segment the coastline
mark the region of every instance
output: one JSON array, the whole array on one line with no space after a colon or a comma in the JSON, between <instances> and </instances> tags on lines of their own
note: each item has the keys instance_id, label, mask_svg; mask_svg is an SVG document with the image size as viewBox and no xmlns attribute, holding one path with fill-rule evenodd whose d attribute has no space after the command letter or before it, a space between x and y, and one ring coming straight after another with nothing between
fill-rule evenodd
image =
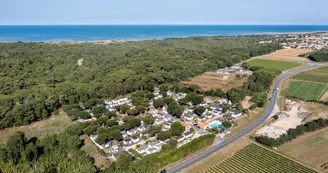
<instances>
[{"instance_id":1,"label":"coastline","mask_svg":"<svg viewBox=\"0 0 328 173\"><path fill-rule=\"evenodd\" d=\"M27 43L37 43L58 44L76 44L91 43L108 45L109 44L116 44L130 42L150 41L155 40L163 40L173 38L171 39L177 38L175 39L183 38L204 37L231 37L252 36L278 36L289 35L310 34L327 34L328 37L328 30L326 31L322 30L324 31L320 31L300 32L271 32L266 32L252 33L246 34L226 35L201 35L181 36L171 36L160 38L155 38L135 39L118 39L90 40L81 41L75 40L70 40L66 39L60 40L60 39L44 41L1 41L0 39L0 43L14 43L18 42Z\"/></svg>"}]
</instances>

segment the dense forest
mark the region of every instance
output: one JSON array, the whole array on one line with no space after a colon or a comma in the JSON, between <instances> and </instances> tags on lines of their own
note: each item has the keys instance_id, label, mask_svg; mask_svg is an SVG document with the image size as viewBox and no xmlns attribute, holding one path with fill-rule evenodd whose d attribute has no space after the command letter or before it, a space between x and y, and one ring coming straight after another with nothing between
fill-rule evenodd
<instances>
[{"instance_id":1,"label":"dense forest","mask_svg":"<svg viewBox=\"0 0 328 173\"><path fill-rule=\"evenodd\" d=\"M279 44L258 44L259 41L270 39L270 36L240 36L238 37L209 37L175 38L134 42L129 42L105 45L92 43L81 43L77 44L67 43L0 43L0 129L15 126L23 125L49 117L52 112L63 105L69 105L87 102L91 99L102 98L113 98L119 95L127 94L137 90L152 90L154 86L166 83L174 83L204 72L232 65L257 55L266 54L281 48Z\"/></svg>"},{"instance_id":2,"label":"dense forest","mask_svg":"<svg viewBox=\"0 0 328 173\"><path fill-rule=\"evenodd\" d=\"M314 52L309 55L308 58L314 61L321 62L323 62L328 61L328 49L322 49L318 51L316 51Z\"/></svg>"}]
</instances>

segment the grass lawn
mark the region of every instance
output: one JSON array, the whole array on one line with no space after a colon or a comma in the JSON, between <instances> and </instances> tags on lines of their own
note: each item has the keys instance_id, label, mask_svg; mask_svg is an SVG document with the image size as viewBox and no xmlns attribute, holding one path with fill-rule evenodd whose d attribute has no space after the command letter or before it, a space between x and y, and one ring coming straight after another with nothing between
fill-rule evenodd
<instances>
[{"instance_id":1,"label":"grass lawn","mask_svg":"<svg viewBox=\"0 0 328 173\"><path fill-rule=\"evenodd\" d=\"M278 69L283 71L286 70L294 68L301 65L300 64L300 63L295 62L279 61L274 60L260 59L255 59L248 61L248 63L251 66L258 66L263 67L267 69Z\"/></svg>"},{"instance_id":2,"label":"grass lawn","mask_svg":"<svg viewBox=\"0 0 328 173\"><path fill-rule=\"evenodd\" d=\"M293 81L286 90L283 91L282 94L287 97L289 97L298 98L306 101L310 101L319 100L323 94L324 94L327 89L327 85L326 84L316 83L301 81Z\"/></svg>"},{"instance_id":3,"label":"grass lawn","mask_svg":"<svg viewBox=\"0 0 328 173\"><path fill-rule=\"evenodd\" d=\"M301 136L291 142L286 143L279 147L278 146L278 151L281 153L301 162L312 166L322 171L328 172L328 170L324 170L320 168L320 166L328 161L328 128L326 128L326 129Z\"/></svg>"},{"instance_id":4,"label":"grass lawn","mask_svg":"<svg viewBox=\"0 0 328 173\"><path fill-rule=\"evenodd\" d=\"M233 173L246 172L258 173L267 172L298 172L315 173L315 171L300 164L294 161L280 155L256 144L251 144L240 150L233 156L225 160L210 168L205 171L210 173L215 172L215 173L220 172L229 172Z\"/></svg>"},{"instance_id":5,"label":"grass lawn","mask_svg":"<svg viewBox=\"0 0 328 173\"><path fill-rule=\"evenodd\" d=\"M29 125L22 126L0 130L0 142L5 142L8 138L9 136L18 131L24 132L27 138L30 138L35 136L39 138L41 138L45 136L62 132L65 128L74 123L71 120L65 113L61 112L60 111L60 115L54 116L55 115L52 116L48 119L35 122Z\"/></svg>"}]
</instances>

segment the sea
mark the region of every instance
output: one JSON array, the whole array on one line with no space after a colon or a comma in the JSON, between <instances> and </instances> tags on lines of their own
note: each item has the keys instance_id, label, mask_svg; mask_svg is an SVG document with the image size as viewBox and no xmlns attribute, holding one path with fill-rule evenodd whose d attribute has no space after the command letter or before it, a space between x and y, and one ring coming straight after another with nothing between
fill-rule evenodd
<instances>
[{"instance_id":1,"label":"sea","mask_svg":"<svg viewBox=\"0 0 328 173\"><path fill-rule=\"evenodd\" d=\"M210 36L226 36L247 35L270 34L295 33L296 32L315 32L328 31L328 25L9 25L0 25L0 42L15 42L19 41L28 42L41 42L82 41L114 40L135 40L160 39L174 37Z\"/></svg>"}]
</instances>

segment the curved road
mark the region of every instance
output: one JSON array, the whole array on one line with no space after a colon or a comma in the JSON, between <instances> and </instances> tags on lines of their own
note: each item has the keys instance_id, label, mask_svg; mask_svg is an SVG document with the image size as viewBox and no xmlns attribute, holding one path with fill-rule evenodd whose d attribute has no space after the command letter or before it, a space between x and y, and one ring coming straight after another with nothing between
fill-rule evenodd
<instances>
[{"instance_id":1,"label":"curved road","mask_svg":"<svg viewBox=\"0 0 328 173\"><path fill-rule=\"evenodd\" d=\"M191 158L179 163L178 164L167 169L167 173L175 173L180 171L185 168L186 168L195 163L207 157L213 153L223 148L233 142L242 137L254 129L265 121L271 114L276 104L278 96L278 90L275 89L279 87L279 86L282 80L286 77L300 72L306 70L316 67L320 66L322 64L312 63L305 63L303 66L283 73L279 76L277 78L274 83L274 90L272 91L272 95L271 100L268 105L264 113L253 123L248 127L244 129L236 134L230 137L225 139L220 143L212 146L208 149L192 157Z\"/></svg>"}]
</instances>

